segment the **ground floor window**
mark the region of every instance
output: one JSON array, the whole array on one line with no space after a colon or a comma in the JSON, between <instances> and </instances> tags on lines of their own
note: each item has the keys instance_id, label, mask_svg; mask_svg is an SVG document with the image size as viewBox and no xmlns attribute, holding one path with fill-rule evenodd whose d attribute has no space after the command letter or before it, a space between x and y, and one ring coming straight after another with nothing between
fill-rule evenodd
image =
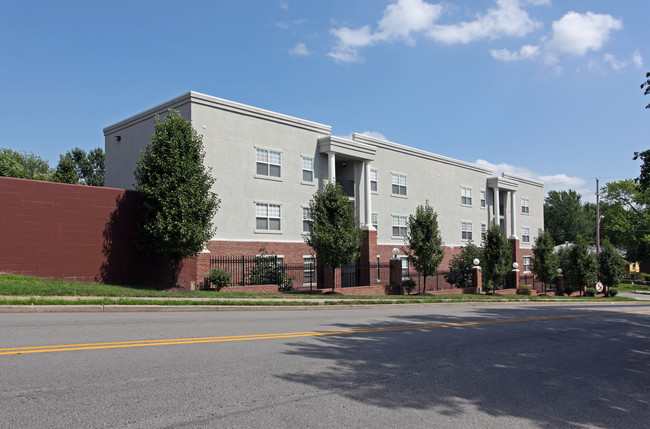
<instances>
[{"instance_id":1,"label":"ground floor window","mask_svg":"<svg viewBox=\"0 0 650 429\"><path fill-rule=\"evenodd\" d=\"M529 256L524 256L523 259L523 269L524 273L530 273L531 271L531 257Z\"/></svg>"}]
</instances>

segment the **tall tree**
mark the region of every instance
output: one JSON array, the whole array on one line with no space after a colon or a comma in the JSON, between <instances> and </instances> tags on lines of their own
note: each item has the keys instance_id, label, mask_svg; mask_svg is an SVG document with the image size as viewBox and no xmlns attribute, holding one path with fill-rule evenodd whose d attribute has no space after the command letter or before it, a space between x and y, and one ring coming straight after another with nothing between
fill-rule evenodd
<instances>
[{"instance_id":1,"label":"tall tree","mask_svg":"<svg viewBox=\"0 0 650 429\"><path fill-rule=\"evenodd\" d=\"M558 255L554 253L554 243L549 231L544 231L542 234L538 235L533 246L532 271L538 279L546 284L551 283L557 275L557 270L560 264Z\"/></svg>"},{"instance_id":2,"label":"tall tree","mask_svg":"<svg viewBox=\"0 0 650 429\"><path fill-rule=\"evenodd\" d=\"M569 279L574 287L582 289L583 286L592 287L596 284L598 275L598 266L596 257L589 252L587 242L579 235L568 251L568 266L566 267L565 274Z\"/></svg>"},{"instance_id":3,"label":"tall tree","mask_svg":"<svg viewBox=\"0 0 650 429\"><path fill-rule=\"evenodd\" d=\"M93 149L87 153L82 149L77 147L60 156L60 160L56 168L54 176L55 181L66 183L81 184L92 186L104 186L105 157L102 148L97 148Z\"/></svg>"},{"instance_id":4,"label":"tall tree","mask_svg":"<svg viewBox=\"0 0 650 429\"><path fill-rule=\"evenodd\" d=\"M607 296L609 293L609 288L617 288L625 272L625 262L620 254L615 249L609 241L605 241L598 256L599 274L599 279L605 287L604 291Z\"/></svg>"},{"instance_id":5,"label":"tall tree","mask_svg":"<svg viewBox=\"0 0 650 429\"><path fill-rule=\"evenodd\" d=\"M462 248L460 253L452 257L449 266L449 271L445 276L446 281L450 284L455 285L459 288L468 288L472 287L472 271L474 258L475 259L483 260L482 250L470 241L467 245Z\"/></svg>"},{"instance_id":6,"label":"tall tree","mask_svg":"<svg viewBox=\"0 0 650 429\"><path fill-rule=\"evenodd\" d=\"M409 215L407 233L405 238L405 242L408 247L407 252L408 257L415 269L424 275L424 289L426 292L426 283L427 277L436 275L444 255L443 243L438 224L437 215L435 211L426 200L425 205L419 205L416 209L415 215Z\"/></svg>"},{"instance_id":7,"label":"tall tree","mask_svg":"<svg viewBox=\"0 0 650 429\"><path fill-rule=\"evenodd\" d=\"M512 262L512 248L502 231L501 227L494 223L488 228L485 239L483 243L483 260L481 264L483 268L483 274L485 279L491 281L493 286L494 290L498 290L501 286L501 284L510 270Z\"/></svg>"},{"instance_id":8,"label":"tall tree","mask_svg":"<svg viewBox=\"0 0 650 429\"><path fill-rule=\"evenodd\" d=\"M634 160L640 159L642 162L640 174L637 180L639 184L644 191L650 188L650 150L646 150L641 152L634 152ZM644 91L644 95L650 95L650 72L647 72L645 78L646 76L646 81L641 84L640 87ZM650 109L650 104L645 106L646 109Z\"/></svg>"},{"instance_id":9,"label":"tall tree","mask_svg":"<svg viewBox=\"0 0 650 429\"><path fill-rule=\"evenodd\" d=\"M314 250L318 261L334 270L355 261L359 258L363 231L359 228L354 209L339 183L327 183L322 191L317 191L309 204L309 210L312 221L309 226L309 232L305 238L305 242ZM332 278L332 292L335 286L334 278Z\"/></svg>"},{"instance_id":10,"label":"tall tree","mask_svg":"<svg viewBox=\"0 0 650 429\"><path fill-rule=\"evenodd\" d=\"M155 132L150 143L142 153L135 172L135 187L140 193L142 200L137 243L141 249L168 258L172 264L173 284L177 281L182 260L197 254L214 233L212 220L218 209L220 201L215 193L210 190L214 182L209 169L204 166L204 155L202 139L188 120L182 117L178 111L170 109L165 120L155 117Z\"/></svg>"},{"instance_id":11,"label":"tall tree","mask_svg":"<svg viewBox=\"0 0 650 429\"><path fill-rule=\"evenodd\" d=\"M544 208L544 216L545 230L549 231L555 243L573 242L579 234L588 238L589 242L595 243L595 232L596 228L595 215L595 205L591 204L583 205L581 201L581 195L574 190L567 191L549 191L548 195L545 199Z\"/></svg>"},{"instance_id":12,"label":"tall tree","mask_svg":"<svg viewBox=\"0 0 650 429\"><path fill-rule=\"evenodd\" d=\"M601 212L603 216L601 224L601 234L607 239L614 245L626 248L626 256L629 261L640 261L650 259L650 189L643 189L640 184L630 178L622 181L607 183L603 188L603 202L601 206Z\"/></svg>"},{"instance_id":13,"label":"tall tree","mask_svg":"<svg viewBox=\"0 0 650 429\"><path fill-rule=\"evenodd\" d=\"M47 161L34 154L25 152L21 153L7 148L0 148L0 176L39 180L51 181L52 172Z\"/></svg>"}]
</instances>

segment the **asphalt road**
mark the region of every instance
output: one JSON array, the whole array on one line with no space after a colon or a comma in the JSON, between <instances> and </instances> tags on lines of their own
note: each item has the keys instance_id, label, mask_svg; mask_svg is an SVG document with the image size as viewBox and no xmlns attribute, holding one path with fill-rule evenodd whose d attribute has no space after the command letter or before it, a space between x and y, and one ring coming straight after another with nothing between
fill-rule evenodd
<instances>
[{"instance_id":1,"label":"asphalt road","mask_svg":"<svg viewBox=\"0 0 650 429\"><path fill-rule=\"evenodd\" d=\"M603 305L438 305L413 308L387 307L369 309L260 312L0 314L0 428L47 428L280 427L479 427L483 428L574 427L640 428L650 426L650 304L607 304Z\"/></svg>"}]
</instances>

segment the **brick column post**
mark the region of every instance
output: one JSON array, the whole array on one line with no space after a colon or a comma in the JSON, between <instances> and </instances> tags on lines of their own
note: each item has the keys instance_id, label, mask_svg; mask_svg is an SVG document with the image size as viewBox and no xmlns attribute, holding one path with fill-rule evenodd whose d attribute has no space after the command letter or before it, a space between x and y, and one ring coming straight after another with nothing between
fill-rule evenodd
<instances>
[{"instance_id":1,"label":"brick column post","mask_svg":"<svg viewBox=\"0 0 650 429\"><path fill-rule=\"evenodd\" d=\"M564 277L562 273L559 273L557 277L556 278L557 283L556 286L556 295L562 295L564 292Z\"/></svg>"},{"instance_id":2,"label":"brick column post","mask_svg":"<svg viewBox=\"0 0 650 429\"><path fill-rule=\"evenodd\" d=\"M371 271L370 267L374 260L376 262L377 248L377 231L372 227L370 228L364 228L364 235L360 251L360 257L359 261L362 266L368 266L368 270L362 269L361 272L361 285L372 285L371 279L372 279Z\"/></svg>"},{"instance_id":3,"label":"brick column post","mask_svg":"<svg viewBox=\"0 0 650 429\"><path fill-rule=\"evenodd\" d=\"M472 286L474 290L474 293L479 294L483 293L482 292L482 268L477 265L472 268Z\"/></svg>"},{"instance_id":4,"label":"brick column post","mask_svg":"<svg viewBox=\"0 0 650 429\"><path fill-rule=\"evenodd\" d=\"M519 264L515 262L514 264L513 262L513 268L511 272L512 274L511 273L513 280L514 286L518 294L519 286L519 275L520 271L518 268Z\"/></svg>"},{"instance_id":5,"label":"brick column post","mask_svg":"<svg viewBox=\"0 0 650 429\"><path fill-rule=\"evenodd\" d=\"M516 262L521 265L523 264L523 257L521 256L520 247L520 243L519 239L513 236L508 240L511 245L512 249L512 262ZM521 257L521 262L520 260Z\"/></svg>"},{"instance_id":6,"label":"brick column post","mask_svg":"<svg viewBox=\"0 0 650 429\"><path fill-rule=\"evenodd\" d=\"M401 286L402 276L402 264L401 259L397 258L390 258L390 280L391 294L402 294Z\"/></svg>"}]
</instances>

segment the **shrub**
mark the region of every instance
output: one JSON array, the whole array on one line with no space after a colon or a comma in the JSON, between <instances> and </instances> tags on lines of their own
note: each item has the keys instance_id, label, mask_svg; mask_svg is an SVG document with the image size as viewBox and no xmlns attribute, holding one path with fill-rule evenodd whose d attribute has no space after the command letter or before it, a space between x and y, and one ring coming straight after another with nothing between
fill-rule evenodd
<instances>
[{"instance_id":1,"label":"shrub","mask_svg":"<svg viewBox=\"0 0 650 429\"><path fill-rule=\"evenodd\" d=\"M517 291L517 294L522 295L531 295L532 291L532 287L531 286L523 285L524 286L520 286Z\"/></svg>"},{"instance_id":2,"label":"shrub","mask_svg":"<svg viewBox=\"0 0 650 429\"><path fill-rule=\"evenodd\" d=\"M566 296L571 296L575 289L573 286L569 284L570 285L565 284L564 287L564 294L568 295Z\"/></svg>"},{"instance_id":3,"label":"shrub","mask_svg":"<svg viewBox=\"0 0 650 429\"><path fill-rule=\"evenodd\" d=\"M618 289L616 288L609 288L609 290L607 296L613 297L617 295L618 293Z\"/></svg>"},{"instance_id":4,"label":"shrub","mask_svg":"<svg viewBox=\"0 0 650 429\"><path fill-rule=\"evenodd\" d=\"M593 297L596 296L597 291L594 287L590 287L586 289L585 295L589 297Z\"/></svg>"},{"instance_id":5,"label":"shrub","mask_svg":"<svg viewBox=\"0 0 650 429\"><path fill-rule=\"evenodd\" d=\"M231 273L230 273L219 267L212 269L206 278L206 283L215 287L217 291L221 290L223 287L227 287L231 285Z\"/></svg>"},{"instance_id":6,"label":"shrub","mask_svg":"<svg viewBox=\"0 0 650 429\"><path fill-rule=\"evenodd\" d=\"M408 278L410 279L407 279L403 280L402 285L407 294L410 294L413 289L415 288L416 284L416 282L412 279Z\"/></svg>"},{"instance_id":7,"label":"shrub","mask_svg":"<svg viewBox=\"0 0 650 429\"><path fill-rule=\"evenodd\" d=\"M641 280L650 281L650 274L640 273L642 275L638 276L637 275L637 280Z\"/></svg>"},{"instance_id":8,"label":"shrub","mask_svg":"<svg viewBox=\"0 0 650 429\"><path fill-rule=\"evenodd\" d=\"M492 292L493 290L493 285L491 280L486 281L488 282L484 282L483 286L483 290L487 293Z\"/></svg>"}]
</instances>

